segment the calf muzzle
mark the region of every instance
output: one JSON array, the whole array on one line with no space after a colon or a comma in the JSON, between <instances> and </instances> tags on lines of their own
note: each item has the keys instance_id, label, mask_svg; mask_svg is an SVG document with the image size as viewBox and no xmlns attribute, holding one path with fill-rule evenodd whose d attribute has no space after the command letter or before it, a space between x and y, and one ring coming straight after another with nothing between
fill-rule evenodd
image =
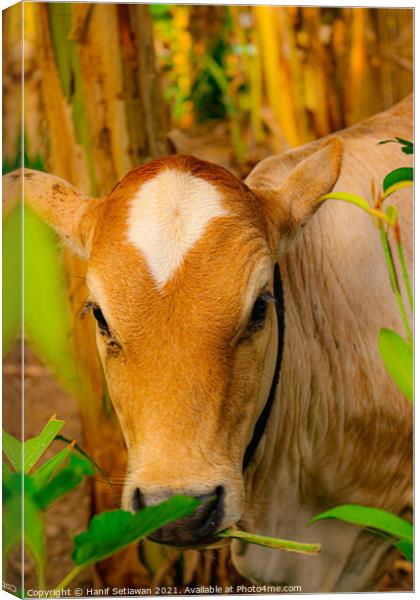
<instances>
[{"instance_id":1,"label":"calf muzzle","mask_svg":"<svg viewBox=\"0 0 420 600\"><path fill-rule=\"evenodd\" d=\"M157 530L149 536L149 540L162 544L180 547L204 546L213 544L218 541L215 536L223 519L224 505L224 486L217 486L213 491L198 496L183 490L182 495L193 496L201 500L201 504L191 516L175 521ZM137 487L132 498L132 505L135 512L148 506L162 502L175 494L172 490L167 490L151 495L144 494Z\"/></svg>"}]
</instances>

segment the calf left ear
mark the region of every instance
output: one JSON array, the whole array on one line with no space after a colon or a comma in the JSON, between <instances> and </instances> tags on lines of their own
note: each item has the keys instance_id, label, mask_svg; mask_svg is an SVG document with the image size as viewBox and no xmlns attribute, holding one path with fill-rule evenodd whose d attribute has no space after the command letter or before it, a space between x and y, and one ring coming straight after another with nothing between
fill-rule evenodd
<instances>
[{"instance_id":1,"label":"calf left ear","mask_svg":"<svg viewBox=\"0 0 420 600\"><path fill-rule=\"evenodd\" d=\"M303 228L320 206L320 197L332 190L338 178L340 171L343 147L342 137L334 136L304 159L299 160L301 151L293 151L277 157L271 157L261 162L248 177L246 183L259 200L263 211L270 226L270 233L276 246L280 243L283 248L292 242L297 233Z\"/></svg>"},{"instance_id":2,"label":"calf left ear","mask_svg":"<svg viewBox=\"0 0 420 600\"><path fill-rule=\"evenodd\" d=\"M89 254L94 230L98 214L98 209L102 203L101 199L90 198L66 181L54 175L30 169L18 170L3 176L3 202L6 211L20 201L23 193L25 201L42 219L54 229L75 253L86 259Z\"/></svg>"}]
</instances>

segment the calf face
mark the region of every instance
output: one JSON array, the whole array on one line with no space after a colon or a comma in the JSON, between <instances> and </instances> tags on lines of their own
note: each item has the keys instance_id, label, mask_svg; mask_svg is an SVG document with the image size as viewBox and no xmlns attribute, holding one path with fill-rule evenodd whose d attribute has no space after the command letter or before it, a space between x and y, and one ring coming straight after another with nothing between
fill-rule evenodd
<instances>
[{"instance_id":1,"label":"calf face","mask_svg":"<svg viewBox=\"0 0 420 600\"><path fill-rule=\"evenodd\" d=\"M192 157L178 156L156 160L131 171L104 200L88 200L67 184L48 175L28 172L25 181L25 198L87 261L88 304L97 322L97 344L113 402L120 421L128 452L128 469L123 496L124 507L134 511L179 493L202 498L202 504L193 516L156 532L155 541L182 546L207 545L214 541L216 532L239 521L243 505L243 457L268 396L277 358L276 314L273 295L273 271L279 245L285 246L316 210L318 197L332 189L339 172L341 142L335 138L295 168L278 189L270 185L270 172L262 168L259 188L251 190L224 169Z\"/></svg>"}]
</instances>

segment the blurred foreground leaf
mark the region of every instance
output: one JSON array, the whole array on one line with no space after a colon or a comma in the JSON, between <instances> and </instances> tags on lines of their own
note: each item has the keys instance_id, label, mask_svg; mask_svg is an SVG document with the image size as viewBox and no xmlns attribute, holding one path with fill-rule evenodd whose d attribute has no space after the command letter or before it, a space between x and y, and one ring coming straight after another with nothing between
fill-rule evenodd
<instances>
[{"instance_id":1,"label":"blurred foreground leaf","mask_svg":"<svg viewBox=\"0 0 420 600\"><path fill-rule=\"evenodd\" d=\"M60 380L67 385L70 389L74 388L77 378L71 343L71 316L66 285L64 268L58 252L57 236L31 209L25 206L24 218L25 248L24 300L25 306L25 333L31 346L41 360L51 367Z\"/></svg>"},{"instance_id":2,"label":"blurred foreground leaf","mask_svg":"<svg viewBox=\"0 0 420 600\"><path fill-rule=\"evenodd\" d=\"M3 278L2 295L2 338L3 356L8 352L12 344L19 336L21 327L22 307L21 297L22 285L22 266L21 262L22 254L22 207L19 203L3 220L2 257Z\"/></svg>"}]
</instances>

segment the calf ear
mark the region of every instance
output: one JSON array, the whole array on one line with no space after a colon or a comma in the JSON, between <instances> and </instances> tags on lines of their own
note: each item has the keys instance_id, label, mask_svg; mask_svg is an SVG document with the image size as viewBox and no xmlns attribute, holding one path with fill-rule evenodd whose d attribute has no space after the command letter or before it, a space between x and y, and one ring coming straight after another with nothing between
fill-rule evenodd
<instances>
[{"instance_id":1,"label":"calf ear","mask_svg":"<svg viewBox=\"0 0 420 600\"><path fill-rule=\"evenodd\" d=\"M95 225L102 200L90 198L61 178L42 172L28 169L24 169L22 182L22 171L18 170L3 176L3 203L6 207L15 205L22 197L22 184L25 202L48 224L58 233L74 252L86 259L89 254Z\"/></svg>"},{"instance_id":2,"label":"calf ear","mask_svg":"<svg viewBox=\"0 0 420 600\"><path fill-rule=\"evenodd\" d=\"M297 234L306 224L320 206L319 198L332 190L338 178L341 165L343 143L339 135L331 138L308 156L302 159L302 151L293 151L277 157L271 157L261 162L248 177L246 183L259 200L270 227L270 233L275 246L281 245L282 250L289 245Z\"/></svg>"}]
</instances>

